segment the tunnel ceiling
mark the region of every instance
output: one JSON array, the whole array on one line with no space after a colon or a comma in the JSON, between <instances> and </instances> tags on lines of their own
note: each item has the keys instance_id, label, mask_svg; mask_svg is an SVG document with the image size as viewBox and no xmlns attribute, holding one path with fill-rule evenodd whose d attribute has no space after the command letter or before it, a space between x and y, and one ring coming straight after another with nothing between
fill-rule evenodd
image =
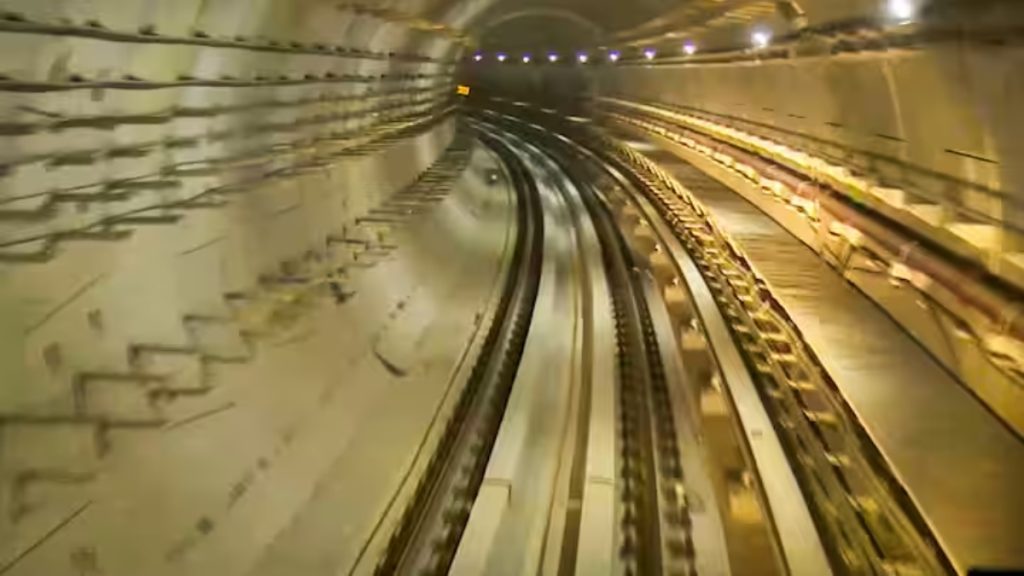
<instances>
[{"instance_id":1,"label":"tunnel ceiling","mask_svg":"<svg viewBox=\"0 0 1024 576\"><path fill-rule=\"evenodd\" d=\"M478 34L500 26L513 24L521 20L535 25L538 19L548 20L549 24L546 31L556 36L567 26L582 26L609 32L637 26L677 7L681 3L671 0L636 0L632 2L611 0L439 0L431 10L431 16L466 28ZM689 0L683 4L720 4L711 0Z\"/></svg>"},{"instance_id":2,"label":"tunnel ceiling","mask_svg":"<svg viewBox=\"0 0 1024 576\"><path fill-rule=\"evenodd\" d=\"M668 43L694 39L723 44L745 39L752 27L766 27L778 33L792 31L794 27L874 18L884 14L888 0L603 0L401 0L375 2L364 0L352 4L372 10L390 11L420 18L465 32L484 50L532 50L640 45Z\"/></svg>"},{"instance_id":3,"label":"tunnel ceiling","mask_svg":"<svg viewBox=\"0 0 1024 576\"><path fill-rule=\"evenodd\" d=\"M471 35L482 48L511 50L594 46L601 44L617 44L701 34L711 30L738 24L776 24L777 5L790 3L771 0L636 0L629 2L618 0L414 0L376 3L364 0L350 4L374 11L391 11L419 17L465 31ZM836 7L878 2L874 0L847 0L842 2L828 1L828 12L835 12ZM801 4L818 3L822 0L808 0Z\"/></svg>"},{"instance_id":4,"label":"tunnel ceiling","mask_svg":"<svg viewBox=\"0 0 1024 576\"><path fill-rule=\"evenodd\" d=\"M616 32L639 26L671 10L673 5L680 3L663 0L638 0L634 2L624 2L613 0L531 0L523 2L504 2L497 0L474 21L470 28L483 48L496 47L506 49L541 47L562 48L568 46L584 46L604 42Z\"/></svg>"},{"instance_id":5,"label":"tunnel ceiling","mask_svg":"<svg viewBox=\"0 0 1024 576\"><path fill-rule=\"evenodd\" d=\"M259 576L391 573L379 560L420 526L440 526L441 535L422 538L425 557L439 558L435 542L495 543L495 568L466 574L508 573L519 566L565 568L560 555L624 566L619 545L639 533L618 517L641 500L679 533L655 548L706 561L688 531L690 502L719 540L765 528L754 546L732 546L738 559L775 554L774 535L786 533L803 552L825 518L847 518L869 552L898 526L931 528L934 509L970 559L1024 554L1012 534L1023 532L1024 449L999 417L1024 422L1023 354L1024 304L1003 295L1002 280L1024 283L1024 139L1024 55L1017 38L891 45L841 26L832 39L814 32L873 13L892 0L800 0L793 19L777 0L0 0L0 409L0 575ZM803 39L837 53L792 43L688 62L565 58L554 64L505 65L472 50L530 51L657 46L743 37L754 26L791 26L800 18L813 27ZM507 111L570 127L582 148L513 119L524 139L484 125ZM837 503L802 512L801 482L821 470ZM764 468L738 466L776 430L786 434ZM480 429L506 445L493 461L519 470L510 481L494 475ZM790 485L774 509L765 506L760 478ZM443 475L451 480L453 498L424 505ZM633 418L633 412L693 418L684 426ZM730 419L737 405L760 410L749 429ZM722 365L740 377L747 401L733 400ZM912 573L902 559L912 547L895 540L892 568ZM473 514L490 522L485 535L461 529ZM607 513L592 514L577 494L595 493ZM1010 473L936 475L935 471L1004 468ZM899 461L867 442L877 438L895 442ZM863 486L897 490L890 508ZM596 544L573 548L592 517ZM700 283L702 309L678 270ZM846 388L817 362L844 368ZM815 349L800 339L835 328ZM479 513L465 479L482 484ZM924 488L925 500L902 488L905 477ZM874 515L907 506L911 520ZM705 461L724 468L696 483ZM681 152L656 156L655 137ZM636 453L658 462L622 468ZM601 445L604 472L586 458ZM946 530L919 548L954 541ZM526 410L505 418L496 401ZM716 351L701 320L713 317ZM725 435L717 441L694 437L703 429ZM490 147L500 139L512 150L500 157ZM688 434L686 453L667 448ZM478 387L485 375L502 389Z\"/></svg>"}]
</instances>

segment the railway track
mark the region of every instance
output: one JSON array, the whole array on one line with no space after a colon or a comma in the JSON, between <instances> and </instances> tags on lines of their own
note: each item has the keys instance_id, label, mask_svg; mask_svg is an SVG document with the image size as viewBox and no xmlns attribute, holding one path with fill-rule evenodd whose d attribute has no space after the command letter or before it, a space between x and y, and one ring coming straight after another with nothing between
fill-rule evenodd
<instances>
[{"instance_id":1,"label":"railway track","mask_svg":"<svg viewBox=\"0 0 1024 576\"><path fill-rule=\"evenodd\" d=\"M855 419L793 326L776 306L743 257L734 252L702 214L652 163L632 158L620 148L607 156L650 195L697 262L718 305L723 312L783 442L837 571L855 574L944 574L948 569L934 541L915 510L908 504L860 431Z\"/></svg>"},{"instance_id":2,"label":"railway track","mask_svg":"<svg viewBox=\"0 0 1024 576\"><path fill-rule=\"evenodd\" d=\"M620 144L594 134L574 134L594 156L623 175L630 185L651 199L651 206L670 226L703 275L717 307L721 310L735 342L769 412L796 475L836 572L860 574L943 574L950 570L936 542L866 440L846 406L787 318L775 306L766 287L756 279L749 265L722 236L696 202L677 183L649 161Z\"/></svg>"},{"instance_id":3,"label":"railway track","mask_svg":"<svg viewBox=\"0 0 1024 576\"><path fill-rule=\"evenodd\" d=\"M512 566L556 574L941 574L949 571L934 541L880 467L815 361L744 261L659 169L612 142L584 133L574 142L536 125L493 114L475 119L480 138L503 158L519 191L520 238L502 302L467 390L428 471L377 569L377 574L465 574ZM551 298L563 298L558 319L583 324L572 332L571 382L551 381L549 385L567 387L565 406L543 417L525 401L509 404L517 379L524 351L553 336L530 327L552 313ZM511 459L500 439L506 429L541 417L562 419L560 441L519 450ZM568 234L573 287L538 298L551 249L545 233ZM707 397L722 397L734 459L720 463L704 411ZM701 371L678 361L682 345L676 328L706 344ZM612 409L600 408L597 357L613 357ZM501 484L502 502L483 505L476 496L482 483ZM670 312L665 295L672 289L685 293ZM755 511L737 520L737 497ZM598 319L603 312L612 319L603 338ZM610 438L593 432L602 427L616 430ZM668 261L669 274L657 270L656 261ZM550 219L555 204L562 206L560 219ZM761 555L743 552L743 547L761 549Z\"/></svg>"},{"instance_id":4,"label":"railway track","mask_svg":"<svg viewBox=\"0 0 1024 576\"><path fill-rule=\"evenodd\" d=\"M646 365L654 370L658 408L673 407L682 425L678 436L685 444L686 428L692 428L698 436L706 434L709 424L700 412L707 392L725 395L734 432L729 442L743 455L729 463L717 462L708 452L723 448L705 440L691 441L686 448L697 454L676 450L665 451L683 460L683 468L668 475L666 485L680 488L681 503L665 502L660 519L648 510L643 540L648 550L623 549L624 568L639 573L725 573L748 574L790 573L829 574L831 567L796 478L792 474L781 440L769 431L772 427L743 356L747 354L728 333L727 317L723 317L700 273L685 275L684 268L693 265L685 249L648 200L648 185L631 168L534 124L506 117L499 122L508 129L521 131L533 140L546 141L549 148L562 149L563 165L594 184L591 196L620 216L618 226L623 227L622 213L630 211L653 238L653 246L632 250L634 267L647 266L659 258L672 261L672 279L663 281L663 286L647 287L648 298L666 286L686 286L687 312L666 321L676 322L706 345L706 358L696 364L709 363L710 370L687 368L687 377L676 376L663 388L658 381L665 377L654 360ZM764 520L737 538L736 519L729 516L733 489L721 490L721 475L742 479ZM662 359L678 359L680 343L667 333L655 334L642 321L649 351L661 348ZM695 516L691 505L694 487L714 483L717 495L706 492L696 496L702 510ZM655 530L667 530L672 536L659 551L650 545ZM620 536L628 542L634 528L624 525ZM736 552L745 547L762 549L761 555ZM776 531L773 521L785 524L785 532ZM631 503L623 499L623 509L632 513ZM652 563L667 558L672 562L668 566ZM639 299L640 307L651 300ZM621 239L624 231L614 232ZM659 416L666 424L672 421Z\"/></svg>"},{"instance_id":5,"label":"railway track","mask_svg":"<svg viewBox=\"0 0 1024 576\"><path fill-rule=\"evenodd\" d=\"M377 574L467 574L520 568L558 574L730 574L722 504L730 496L721 488L724 473L710 465L693 424L684 420L700 403L687 391L678 360L678 347L661 290L650 271L649 253L622 231L621 213L637 190L620 186L610 194L608 167L565 142L513 124L477 123L481 139L503 158L519 191L519 242L502 301L468 388L428 469L376 569ZM536 367L522 368L519 363L538 361L528 348L559 347L550 322L577 324L566 347L569 382L554 380L545 386L567 388L561 408L538 407L538 392L520 390L518 400L509 402L514 386L535 387ZM559 419L560 440L524 447L530 435L516 427L538 419ZM746 573L779 574L773 558L771 564ZM499 504L480 490L484 485L491 495L498 485ZM761 526L761 540L770 541L769 529ZM552 364L550 376L564 373Z\"/></svg>"},{"instance_id":6,"label":"railway track","mask_svg":"<svg viewBox=\"0 0 1024 576\"><path fill-rule=\"evenodd\" d=\"M530 176L507 147L498 140L482 134L481 139L505 161L519 196L517 203L517 241L499 305L489 329L479 358L426 472L376 568L376 574L447 574L466 523L503 415L525 342L527 329L537 295L541 261L538 247L544 234L535 185Z\"/></svg>"},{"instance_id":7,"label":"railway track","mask_svg":"<svg viewBox=\"0 0 1024 576\"><path fill-rule=\"evenodd\" d=\"M574 511L586 505L586 491L580 487L586 469L606 451L612 452L616 465L617 500L612 515L618 518L614 558L603 567L608 573L645 574L693 574L694 558L681 460L667 378L662 361L663 345L657 335L646 298L644 265L620 232L613 214L596 187L592 174L578 168L562 147L514 131L517 148L534 157L536 166L546 166L548 180L564 179L563 185L557 187L571 212L580 250L584 252L588 230L600 257L587 270L580 274L578 290L584 293L605 293L607 298L593 297L595 307L604 307L612 320L611 339L615 346L606 349L590 344L590 355L615 356L614 394L618 403L613 422L597 423L615 426L619 432L609 446L587 446L586 421L578 421L576 435L581 440L563 467L572 469L575 480L569 491L577 496L568 507ZM547 530L563 529L561 550L546 553L560 556L557 563L559 574L590 573L578 563L580 543L588 544L582 514L568 514L566 519L551 517ZM590 413L590 419L600 421L601 415ZM585 392L592 384L583 382Z\"/></svg>"},{"instance_id":8,"label":"railway track","mask_svg":"<svg viewBox=\"0 0 1024 576\"><path fill-rule=\"evenodd\" d=\"M688 531L690 525L671 401L662 356L662 351L647 302L642 264L619 230L613 215L595 186L591 175L575 167L562 149L547 142L517 136L516 147L535 157L535 166L547 166L547 180L565 179L564 185L557 187L574 217L575 234L581 239L590 228L601 258L591 266L601 268L600 275L587 270L578 277L580 292L606 291L607 299L597 305L604 305L612 318L614 349L590 348L592 355L615 355L616 437L613 446L597 446L596 454L607 448L615 454L618 494L614 515L618 521L614 560L604 567L610 574L619 571L628 574L693 574L694 553ZM561 549L548 555L560 554L557 571L563 574L584 573L578 564L582 516L572 515L563 522L552 516L547 530L564 529ZM588 464L583 441L572 454L573 463L565 462L561 466L573 469L578 482ZM584 491L574 487L569 490L585 500ZM578 432L588 423L577 421ZM584 250L582 238L578 250Z\"/></svg>"},{"instance_id":9,"label":"railway track","mask_svg":"<svg viewBox=\"0 0 1024 576\"><path fill-rule=\"evenodd\" d=\"M693 574L694 552L689 532L690 521L674 415L659 343L644 289L637 256L623 239L608 209L598 198L595 190L589 189L584 196L590 216L599 231L613 300L618 345L620 421L620 476L621 484L620 551L628 574Z\"/></svg>"},{"instance_id":10,"label":"railway track","mask_svg":"<svg viewBox=\"0 0 1024 576\"><path fill-rule=\"evenodd\" d=\"M585 170L570 148L554 139L544 139L542 147L574 183L599 239L614 317L617 365L619 483L619 554L623 571L628 574L692 574L696 572L695 553L690 532L691 522L684 481L682 461L669 382L662 357L666 342L659 340L648 301L643 258L624 237L607 198L600 191L594 171Z\"/></svg>"},{"instance_id":11,"label":"railway track","mask_svg":"<svg viewBox=\"0 0 1024 576\"><path fill-rule=\"evenodd\" d=\"M458 574L471 561L455 561L489 460L503 460L495 447L502 420L515 421L518 415L504 414L528 338L536 338L533 347L544 347L551 336L541 329L528 330L531 317L543 327L545 311L535 311L542 273L553 274L554 268L542 270L541 258L562 259L563 276L573 285L551 290L544 300L577 312L551 319L561 322L577 316L579 326L572 331L571 383L551 382L567 388L560 438L546 452L557 464L545 467L537 461L538 486L548 486L500 520L512 540L534 518L545 526L536 562L561 574L586 573L596 565L605 573L652 574L695 574L694 552L673 405L662 359L664 352L647 301L650 291L637 255L620 233L613 214L585 172L574 169L562 150L533 147L491 124L478 126L481 140L504 160L520 193L518 244L504 294L471 379L427 471L377 567L376 574ZM567 244L575 254L559 255L538 250L545 233L545 219L572 227ZM599 531L606 545L596 544L591 517L612 518L616 524ZM598 504L593 496L608 482L616 488L616 499ZM472 553L490 563L501 556L503 543L493 542L491 551ZM603 561L595 563L589 552L579 559L580 549L602 550ZM530 411L529 402L520 400L514 410ZM538 196L538 181L547 192L543 203ZM611 437L599 436L602 428L617 431ZM526 485L509 490L535 493ZM540 537L523 533L526 542Z\"/></svg>"}]
</instances>

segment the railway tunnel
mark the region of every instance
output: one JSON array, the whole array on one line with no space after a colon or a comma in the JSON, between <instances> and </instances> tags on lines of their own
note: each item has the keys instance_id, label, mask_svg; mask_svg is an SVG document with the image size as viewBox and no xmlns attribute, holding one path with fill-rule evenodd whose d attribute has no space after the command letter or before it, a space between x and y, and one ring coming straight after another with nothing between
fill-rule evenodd
<instances>
[{"instance_id":1,"label":"railway tunnel","mask_svg":"<svg viewBox=\"0 0 1024 576\"><path fill-rule=\"evenodd\" d=\"M1024 5L1010 0L0 0L0 576L555 575L976 575L1024 573L1024 138Z\"/></svg>"}]
</instances>

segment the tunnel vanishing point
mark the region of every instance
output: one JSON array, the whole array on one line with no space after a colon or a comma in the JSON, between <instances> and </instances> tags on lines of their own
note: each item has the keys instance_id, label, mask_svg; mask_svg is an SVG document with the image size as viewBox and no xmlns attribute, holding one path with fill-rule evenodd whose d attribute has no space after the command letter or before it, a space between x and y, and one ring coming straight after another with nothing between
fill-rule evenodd
<instances>
[{"instance_id":1,"label":"tunnel vanishing point","mask_svg":"<svg viewBox=\"0 0 1024 576\"><path fill-rule=\"evenodd\" d=\"M0 576L731 576L1024 575L1024 1L991 0L0 0Z\"/></svg>"}]
</instances>

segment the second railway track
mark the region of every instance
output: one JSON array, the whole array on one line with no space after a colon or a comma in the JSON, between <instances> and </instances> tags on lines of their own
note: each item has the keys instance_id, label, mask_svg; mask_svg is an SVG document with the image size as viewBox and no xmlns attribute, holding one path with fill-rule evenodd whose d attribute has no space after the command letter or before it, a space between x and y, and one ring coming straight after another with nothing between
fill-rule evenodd
<instances>
[{"instance_id":1,"label":"second railway track","mask_svg":"<svg viewBox=\"0 0 1024 576\"><path fill-rule=\"evenodd\" d=\"M518 191L518 243L499 307L469 385L415 495L377 568L377 574L715 574L942 573L926 535L920 536L881 482L849 455L841 468L818 463L836 450L817 446L822 427L837 427L800 403L810 392L799 389L764 396L771 361L761 340L787 332L744 323L742 293L723 289L737 278L732 268L708 270L709 259L717 253L671 227L680 225L656 178L589 143L581 146L535 125L499 116L480 116L474 121L479 138L502 158ZM871 480L857 483L856 490L871 490L869 499L842 488L845 477L855 472Z\"/></svg>"},{"instance_id":2,"label":"second railway track","mask_svg":"<svg viewBox=\"0 0 1024 576\"><path fill-rule=\"evenodd\" d=\"M513 186L519 191L517 206L517 242L499 305L486 336L479 358L426 472L376 568L376 574L444 574L448 571L464 529L501 421L525 342L537 295L541 262L540 245L544 233L535 183L508 148L492 137L481 135L484 142L501 157L509 171Z\"/></svg>"},{"instance_id":3,"label":"second railway track","mask_svg":"<svg viewBox=\"0 0 1024 576\"><path fill-rule=\"evenodd\" d=\"M541 145L578 184L594 225L602 229L602 246L616 313L618 353L619 475L617 558L607 573L660 574L718 574L829 573L832 568L778 437L768 433L770 419L756 394L742 348L708 316L720 315L717 304L690 293L682 298L688 311L669 313L665 295L696 279L683 276L678 259L685 252L645 199L647 185L629 170L537 125L494 116L502 127ZM728 431L714 431L704 411L708 392L724 398ZM679 366L679 351L685 347L678 337L705 342L693 365ZM736 497L747 500L753 517L737 518ZM772 521L787 523L785 539L776 531ZM746 382L748 394L734 397L725 390L741 389ZM673 270L656 272L658 260ZM716 450L736 454L722 460ZM672 334L675 325L683 334ZM713 443L707 436L722 437Z\"/></svg>"}]
</instances>

